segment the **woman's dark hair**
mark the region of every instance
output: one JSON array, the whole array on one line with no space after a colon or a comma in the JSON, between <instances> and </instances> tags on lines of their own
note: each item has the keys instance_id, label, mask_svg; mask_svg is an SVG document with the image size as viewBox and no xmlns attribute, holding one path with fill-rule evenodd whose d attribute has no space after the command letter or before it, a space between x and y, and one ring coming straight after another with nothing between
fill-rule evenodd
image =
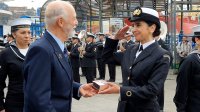
<instances>
[{"instance_id":1,"label":"woman's dark hair","mask_svg":"<svg viewBox=\"0 0 200 112\"><path fill-rule=\"evenodd\" d=\"M156 28L154 32L153 33L153 37L155 37L159 36L161 32L159 27L155 24L155 23L148 21L145 22L149 25L147 26L152 26L154 23L156 26Z\"/></svg>"}]
</instances>

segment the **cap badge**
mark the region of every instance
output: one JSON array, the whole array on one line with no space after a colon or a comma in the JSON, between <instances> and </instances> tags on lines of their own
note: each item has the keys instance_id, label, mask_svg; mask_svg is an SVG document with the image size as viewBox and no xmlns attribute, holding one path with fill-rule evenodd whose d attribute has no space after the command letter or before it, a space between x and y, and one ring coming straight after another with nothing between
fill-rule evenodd
<instances>
[{"instance_id":1,"label":"cap badge","mask_svg":"<svg viewBox=\"0 0 200 112\"><path fill-rule=\"evenodd\" d=\"M136 9L135 11L134 9L133 16L139 16L140 15L142 11L140 9Z\"/></svg>"}]
</instances>

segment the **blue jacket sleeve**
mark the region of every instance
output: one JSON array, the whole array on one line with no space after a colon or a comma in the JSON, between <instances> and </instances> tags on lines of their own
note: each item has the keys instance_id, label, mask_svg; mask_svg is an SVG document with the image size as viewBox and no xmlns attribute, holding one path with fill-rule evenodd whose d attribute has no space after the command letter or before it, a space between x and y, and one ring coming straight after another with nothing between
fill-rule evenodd
<instances>
[{"instance_id":1,"label":"blue jacket sleeve","mask_svg":"<svg viewBox=\"0 0 200 112\"><path fill-rule=\"evenodd\" d=\"M24 94L26 99L25 102L26 105L31 105L31 110L35 111L36 112L56 112L56 111L53 106L51 100L51 60L50 56L51 56L48 52L48 51L43 48L37 46L32 48L31 48L28 53L24 64L24 78L25 76Z\"/></svg>"},{"instance_id":2,"label":"blue jacket sleeve","mask_svg":"<svg viewBox=\"0 0 200 112\"><path fill-rule=\"evenodd\" d=\"M79 89L81 85L80 83L74 82L73 83L73 98L77 99L78 100L79 100L81 95L80 96Z\"/></svg>"}]
</instances>

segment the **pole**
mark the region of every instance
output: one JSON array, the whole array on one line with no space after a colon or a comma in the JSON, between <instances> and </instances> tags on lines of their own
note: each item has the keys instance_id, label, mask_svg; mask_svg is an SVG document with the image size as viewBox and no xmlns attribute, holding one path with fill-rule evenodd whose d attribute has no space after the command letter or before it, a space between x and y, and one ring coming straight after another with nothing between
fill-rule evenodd
<instances>
[{"instance_id":1,"label":"pole","mask_svg":"<svg viewBox=\"0 0 200 112\"><path fill-rule=\"evenodd\" d=\"M90 1L90 32L92 32L92 9L91 0Z\"/></svg>"},{"instance_id":2,"label":"pole","mask_svg":"<svg viewBox=\"0 0 200 112\"><path fill-rule=\"evenodd\" d=\"M102 0L99 0L99 22L100 32L103 32L102 17L102 6L103 8Z\"/></svg>"}]
</instances>

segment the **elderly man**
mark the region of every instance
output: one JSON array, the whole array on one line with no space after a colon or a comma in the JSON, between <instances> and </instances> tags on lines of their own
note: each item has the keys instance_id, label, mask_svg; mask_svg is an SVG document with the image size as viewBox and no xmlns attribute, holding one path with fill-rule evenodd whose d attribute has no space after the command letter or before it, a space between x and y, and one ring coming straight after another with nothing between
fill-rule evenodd
<instances>
[{"instance_id":1,"label":"elderly man","mask_svg":"<svg viewBox=\"0 0 200 112\"><path fill-rule=\"evenodd\" d=\"M47 31L45 32L44 37L32 44L25 60L24 67L24 75L25 79L24 86L24 97L25 99L24 112L71 112L71 107L72 97L79 99L81 95L85 97L89 97L94 95L95 93L92 88L91 84L86 84L81 86L79 83L73 82L73 78L72 71L69 61L67 52L64 46L64 41L67 41L68 37L78 23L76 17L76 13L74 8L70 2L62 1L53 1L48 4L46 8L45 15L45 19Z\"/></svg>"}]
</instances>

